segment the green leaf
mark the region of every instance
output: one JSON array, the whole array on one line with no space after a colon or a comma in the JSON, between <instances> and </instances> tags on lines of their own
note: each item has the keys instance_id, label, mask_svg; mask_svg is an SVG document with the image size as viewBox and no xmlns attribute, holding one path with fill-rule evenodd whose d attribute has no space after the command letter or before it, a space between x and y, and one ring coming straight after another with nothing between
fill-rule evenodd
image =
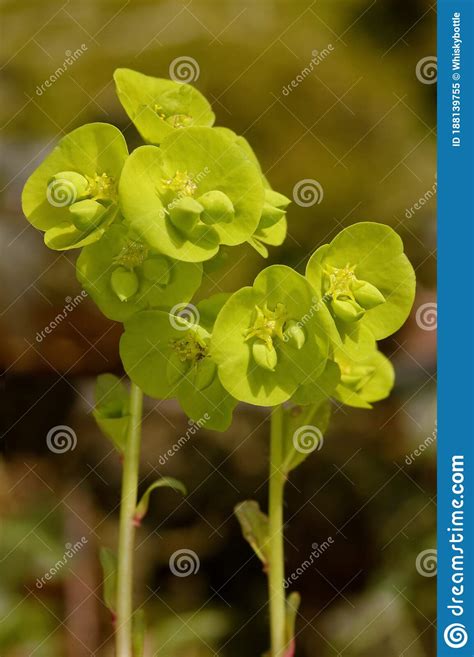
<instances>
[{"instance_id":1,"label":"green leaf","mask_svg":"<svg viewBox=\"0 0 474 657\"><path fill-rule=\"evenodd\" d=\"M197 126L213 126L215 116L208 101L199 91L190 85L165 79L156 78L128 69L118 69L113 73L118 97L129 117L135 125L145 141L154 144L159 144L171 133L184 127Z\"/></svg>"},{"instance_id":2,"label":"green leaf","mask_svg":"<svg viewBox=\"0 0 474 657\"><path fill-rule=\"evenodd\" d=\"M361 222L348 227L339 233L331 243L320 248L314 253L307 266L306 275L318 294L331 303L336 299L345 303L354 303L360 308L359 300L365 303L360 320L354 322L370 330L376 340L382 339L397 331L404 323L412 307L415 293L415 276L412 266L403 251L403 243L395 231L388 226L373 222ZM340 316L335 320L340 328L340 321L349 326ZM360 294L363 288L366 293Z\"/></svg>"},{"instance_id":3,"label":"green leaf","mask_svg":"<svg viewBox=\"0 0 474 657\"><path fill-rule=\"evenodd\" d=\"M128 223L145 242L171 257L188 262L198 262L208 260L216 254L220 244L234 246L248 240L257 227L264 201L263 185L258 170L228 138L211 128L189 128L171 133L163 142L161 147L147 146L137 148L126 162L120 184L120 194L123 213ZM170 215L177 206L181 207L183 199L188 197L197 200L209 192L221 191L232 204L234 215L230 222L228 216L214 217L216 221L209 226L201 220L193 222Z\"/></svg>"},{"instance_id":4,"label":"green leaf","mask_svg":"<svg viewBox=\"0 0 474 657\"><path fill-rule=\"evenodd\" d=\"M288 596L286 600L286 640L289 645L294 644L295 636L295 629L296 619L301 601L301 595L297 592L291 592ZM294 654L293 652L288 654Z\"/></svg>"},{"instance_id":5,"label":"green leaf","mask_svg":"<svg viewBox=\"0 0 474 657\"><path fill-rule=\"evenodd\" d=\"M321 449L324 442L324 434L328 427L331 414L331 407L327 400L317 404L301 407L284 408L282 462L281 469L287 474L297 467L312 453Z\"/></svg>"},{"instance_id":6,"label":"green leaf","mask_svg":"<svg viewBox=\"0 0 474 657\"><path fill-rule=\"evenodd\" d=\"M103 598L106 606L112 614L115 614L116 609L117 589L117 558L115 553L111 550L109 548L101 547L99 553L100 562L102 567L103 575Z\"/></svg>"},{"instance_id":7,"label":"green leaf","mask_svg":"<svg viewBox=\"0 0 474 657\"><path fill-rule=\"evenodd\" d=\"M275 264L261 272L255 280L253 287L244 287L232 295L224 305L217 318L212 335L210 351L218 365L219 377L226 390L237 399L260 406L273 406L289 400L301 384L316 381L324 370L329 351L329 343L322 313L318 312L314 300L314 292L304 277L287 267ZM273 370L260 366L254 357L253 345L261 342L276 349L277 361ZM294 322L300 326L306 337L301 349L284 333L286 322Z\"/></svg>"},{"instance_id":8,"label":"green leaf","mask_svg":"<svg viewBox=\"0 0 474 657\"><path fill-rule=\"evenodd\" d=\"M202 265L198 263L189 263L176 261L147 246L122 224L116 224L111 226L100 242L89 246L83 249L78 259L76 272L79 281L107 318L117 321L124 321L140 310L156 308L169 308L178 303L185 303L189 301L201 284L202 276ZM125 300L121 300L118 290L114 289L113 278L116 272L125 270L134 273L138 284L136 291Z\"/></svg>"},{"instance_id":9,"label":"green leaf","mask_svg":"<svg viewBox=\"0 0 474 657\"><path fill-rule=\"evenodd\" d=\"M145 618L145 614L143 609L139 609L134 612L132 619L132 645L133 657L143 657L144 652L145 636L146 629Z\"/></svg>"},{"instance_id":10,"label":"green leaf","mask_svg":"<svg viewBox=\"0 0 474 657\"><path fill-rule=\"evenodd\" d=\"M104 374L97 377L95 392L95 398L96 404L93 413L95 419L99 427L106 437L112 440L117 449L121 452L124 450L129 420L129 397L128 392L119 378L111 374Z\"/></svg>"},{"instance_id":11,"label":"green leaf","mask_svg":"<svg viewBox=\"0 0 474 657\"><path fill-rule=\"evenodd\" d=\"M258 502L251 500L247 500L240 503L235 507L234 511L242 530L243 535L263 564L267 566L269 562L269 523L268 516L261 511Z\"/></svg>"},{"instance_id":12,"label":"green leaf","mask_svg":"<svg viewBox=\"0 0 474 657\"><path fill-rule=\"evenodd\" d=\"M117 188L123 166L128 155L127 145L122 134L115 126L103 123L91 123L83 126L73 131L61 139L58 144L28 179L23 190L22 199L23 212L31 224L45 233L45 242L51 249L62 250L82 247L100 239L108 225L117 218L119 210ZM83 204L87 201L96 201L93 221L80 221L71 211L71 206ZM83 179L88 183L84 188Z\"/></svg>"},{"instance_id":13,"label":"green leaf","mask_svg":"<svg viewBox=\"0 0 474 657\"><path fill-rule=\"evenodd\" d=\"M151 484L144 493L136 507L134 517L134 519L138 525L146 514L148 510L150 497L151 493L158 488L168 487L182 493L183 496L187 495L187 490L182 482L172 477L163 477Z\"/></svg>"}]
</instances>

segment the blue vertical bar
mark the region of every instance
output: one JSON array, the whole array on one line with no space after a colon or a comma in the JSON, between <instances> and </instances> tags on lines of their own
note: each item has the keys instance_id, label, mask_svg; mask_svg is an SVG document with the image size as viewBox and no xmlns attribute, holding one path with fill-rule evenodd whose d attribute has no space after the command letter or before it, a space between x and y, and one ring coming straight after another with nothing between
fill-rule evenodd
<instances>
[{"instance_id":1,"label":"blue vertical bar","mask_svg":"<svg viewBox=\"0 0 474 657\"><path fill-rule=\"evenodd\" d=\"M439 341L438 432L438 657L474 657L474 341L474 176L473 133L474 111L473 93L474 63L474 0L439 0L438 5L438 260L438 337Z\"/></svg>"}]
</instances>

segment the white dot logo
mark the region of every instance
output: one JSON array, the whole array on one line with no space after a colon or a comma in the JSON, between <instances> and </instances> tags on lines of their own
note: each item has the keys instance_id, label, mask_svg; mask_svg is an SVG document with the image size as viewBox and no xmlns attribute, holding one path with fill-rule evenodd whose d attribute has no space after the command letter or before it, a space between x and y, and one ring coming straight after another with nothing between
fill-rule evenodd
<instances>
[{"instance_id":1,"label":"white dot logo","mask_svg":"<svg viewBox=\"0 0 474 657\"><path fill-rule=\"evenodd\" d=\"M437 56L428 56L421 59L417 62L416 69L416 76L419 81L424 84L435 84L437 81Z\"/></svg>"},{"instance_id":2,"label":"white dot logo","mask_svg":"<svg viewBox=\"0 0 474 657\"><path fill-rule=\"evenodd\" d=\"M198 310L194 305L185 303L178 303L170 310L169 319L170 323L173 328L179 331L185 331L189 329L190 325L195 326L199 325L200 318L200 314Z\"/></svg>"},{"instance_id":3,"label":"white dot logo","mask_svg":"<svg viewBox=\"0 0 474 657\"><path fill-rule=\"evenodd\" d=\"M320 204L324 197L324 191L322 185L317 181L313 179L303 179L295 184L293 191L293 199L300 207L310 207L316 204Z\"/></svg>"},{"instance_id":4,"label":"white dot logo","mask_svg":"<svg viewBox=\"0 0 474 657\"><path fill-rule=\"evenodd\" d=\"M196 574L198 573L200 566L200 561L198 555L193 550L187 549L181 549L174 552L170 557L169 564L170 569L173 574L178 577L185 577Z\"/></svg>"},{"instance_id":5,"label":"white dot logo","mask_svg":"<svg viewBox=\"0 0 474 657\"><path fill-rule=\"evenodd\" d=\"M76 434L72 428L66 425L57 425L49 430L46 438L46 442L49 450L54 453L59 454L74 450L77 444L77 438Z\"/></svg>"},{"instance_id":6,"label":"white dot logo","mask_svg":"<svg viewBox=\"0 0 474 657\"><path fill-rule=\"evenodd\" d=\"M55 179L48 184L46 194L48 202L54 207L64 207L69 206L74 203L77 197L77 191L74 185L69 180L63 179Z\"/></svg>"},{"instance_id":7,"label":"white dot logo","mask_svg":"<svg viewBox=\"0 0 474 657\"><path fill-rule=\"evenodd\" d=\"M421 575L425 577L433 577L437 575L437 550L433 548L422 551L418 554L415 563L417 572Z\"/></svg>"},{"instance_id":8,"label":"white dot logo","mask_svg":"<svg viewBox=\"0 0 474 657\"><path fill-rule=\"evenodd\" d=\"M317 427L310 425L303 425L293 433L293 446L299 453L308 454L316 450L321 450L324 441L322 433Z\"/></svg>"},{"instance_id":9,"label":"white dot logo","mask_svg":"<svg viewBox=\"0 0 474 657\"><path fill-rule=\"evenodd\" d=\"M200 75L200 68L198 62L193 58L189 56L180 56L172 61L169 67L169 76L176 82L183 83L191 83L196 81Z\"/></svg>"},{"instance_id":10,"label":"white dot logo","mask_svg":"<svg viewBox=\"0 0 474 657\"><path fill-rule=\"evenodd\" d=\"M423 330L428 331L432 331L437 329L437 302L429 302L422 305L417 309L416 314L416 322L419 327Z\"/></svg>"},{"instance_id":11,"label":"white dot logo","mask_svg":"<svg viewBox=\"0 0 474 657\"><path fill-rule=\"evenodd\" d=\"M468 640L468 634L464 625L460 623L454 623L445 628L443 636L446 645L451 648L457 649L461 648L465 646Z\"/></svg>"}]
</instances>

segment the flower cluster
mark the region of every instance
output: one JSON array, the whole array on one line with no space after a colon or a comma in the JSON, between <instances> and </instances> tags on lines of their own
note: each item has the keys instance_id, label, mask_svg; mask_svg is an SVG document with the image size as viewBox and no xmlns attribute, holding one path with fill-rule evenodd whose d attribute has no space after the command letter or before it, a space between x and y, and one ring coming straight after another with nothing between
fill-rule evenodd
<instances>
[{"instance_id":1,"label":"flower cluster","mask_svg":"<svg viewBox=\"0 0 474 657\"><path fill-rule=\"evenodd\" d=\"M146 143L129 154L123 135L116 127L100 123L83 126L65 137L27 181L23 195L23 209L30 222L45 233L45 244L54 249L83 248L76 263L80 283L107 317L126 324L120 347L122 360L129 377L151 396L162 399L176 396L191 419L209 413L208 427L223 430L230 424L233 408L238 401L269 407L280 404L315 405L331 396L347 404L366 407L389 394L394 379L391 364L377 350L376 341L386 337L403 325L413 302L415 277L398 235L386 225L363 222L348 227L310 257L305 276L281 264L264 269L251 285L228 295L218 295L198 304L195 323L172 313L189 302L200 287L204 264L221 263L220 248L248 243L266 258L269 246L280 245L286 236L286 210L290 200L271 188L248 141L227 128L213 127L215 118L207 100L191 85L147 76L127 69L118 69L114 75L119 99Z\"/></svg>"}]
</instances>

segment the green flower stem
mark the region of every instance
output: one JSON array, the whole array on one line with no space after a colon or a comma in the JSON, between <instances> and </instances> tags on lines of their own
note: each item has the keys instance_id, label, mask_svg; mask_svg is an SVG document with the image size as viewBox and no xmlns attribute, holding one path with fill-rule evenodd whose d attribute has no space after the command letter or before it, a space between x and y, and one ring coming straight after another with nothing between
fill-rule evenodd
<instances>
[{"instance_id":1,"label":"green flower stem","mask_svg":"<svg viewBox=\"0 0 474 657\"><path fill-rule=\"evenodd\" d=\"M283 410L281 406L276 406L272 412L271 421L271 439L269 485L269 553L268 576L268 589L270 613L271 647L271 657L283 657L286 650L285 611L284 566L283 519L283 496L286 477L281 468L282 461L283 423Z\"/></svg>"},{"instance_id":2,"label":"green flower stem","mask_svg":"<svg viewBox=\"0 0 474 657\"><path fill-rule=\"evenodd\" d=\"M132 657L133 571L133 560L135 529L134 517L137 501L137 496L143 397L141 389L131 382L130 397L130 420L124 453L118 551L117 591L116 612L116 657Z\"/></svg>"}]
</instances>

